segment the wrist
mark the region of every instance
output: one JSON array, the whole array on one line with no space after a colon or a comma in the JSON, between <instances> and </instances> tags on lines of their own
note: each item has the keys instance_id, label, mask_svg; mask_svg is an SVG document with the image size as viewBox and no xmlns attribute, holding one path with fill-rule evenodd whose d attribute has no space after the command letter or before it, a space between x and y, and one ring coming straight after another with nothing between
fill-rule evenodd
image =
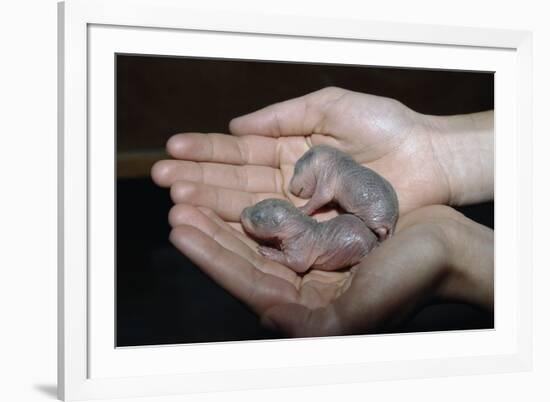
<instances>
[{"instance_id":1,"label":"wrist","mask_svg":"<svg viewBox=\"0 0 550 402\"><path fill-rule=\"evenodd\" d=\"M492 200L494 195L494 158L493 111L453 116L443 116L421 115L420 121L430 139L435 157L444 176L448 187L448 205L463 205Z\"/></svg>"}]
</instances>

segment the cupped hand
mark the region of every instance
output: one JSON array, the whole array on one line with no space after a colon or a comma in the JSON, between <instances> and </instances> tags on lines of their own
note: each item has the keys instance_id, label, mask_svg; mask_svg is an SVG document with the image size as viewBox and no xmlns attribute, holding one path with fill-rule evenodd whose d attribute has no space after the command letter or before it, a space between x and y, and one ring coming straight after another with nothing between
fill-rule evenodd
<instances>
[{"instance_id":1,"label":"cupped hand","mask_svg":"<svg viewBox=\"0 0 550 402\"><path fill-rule=\"evenodd\" d=\"M172 186L173 201L208 207L228 222L238 222L242 209L265 198L286 198L298 206L306 202L290 194L288 187L295 163L312 145L327 144L351 154L356 161L373 169L390 181L398 194L401 214L421 206L449 202L450 193L448 182L433 147L431 129L423 115L415 112L396 100L329 87L301 97L278 103L231 121L230 130L233 135L217 134L189 133L175 135L168 141L167 150L175 160L160 161L153 167L152 176L156 183L162 186Z\"/></svg>"},{"instance_id":2,"label":"cupped hand","mask_svg":"<svg viewBox=\"0 0 550 402\"><path fill-rule=\"evenodd\" d=\"M492 231L473 222L449 207L435 206L418 209L402 217L399 222L394 236L377 247L356 266L339 272L327 272L312 270L302 277L284 265L265 259L256 252L257 244L243 233L238 224L226 222L208 208L178 203L170 212L170 222L173 227L170 237L173 244L216 282L246 304L260 316L263 323L293 337L367 333L389 328L405 320L426 303L436 299L460 300L488 308L492 307ZM472 267L476 268L473 273L466 271Z\"/></svg>"},{"instance_id":3,"label":"cupped hand","mask_svg":"<svg viewBox=\"0 0 550 402\"><path fill-rule=\"evenodd\" d=\"M341 272L329 272L313 270L301 276L288 267L261 256L258 252L258 244L244 233L240 224L230 223L224 221L210 209L183 204L176 204L169 213L169 220L173 228L170 237L171 242L184 254L215 281L247 305L260 316L274 306L295 303L310 309L322 308L328 305L347 289L353 277L354 269Z\"/></svg>"}]
</instances>

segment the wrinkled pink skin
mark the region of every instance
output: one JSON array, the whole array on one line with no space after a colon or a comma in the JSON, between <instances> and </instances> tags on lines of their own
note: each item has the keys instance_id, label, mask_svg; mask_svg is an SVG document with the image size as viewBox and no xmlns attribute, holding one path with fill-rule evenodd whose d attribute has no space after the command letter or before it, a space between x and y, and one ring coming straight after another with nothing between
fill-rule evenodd
<instances>
[{"instance_id":1,"label":"wrinkled pink skin","mask_svg":"<svg viewBox=\"0 0 550 402\"><path fill-rule=\"evenodd\" d=\"M291 180L289 189L295 195L302 198L310 198L308 202L300 208L305 213L310 215L320 208L329 203L336 202L344 211L360 218L378 237L381 242L393 234L398 216L398 200L395 191L389 182L372 170L357 163L347 154L329 146L319 145L311 148L296 162L293 176Z\"/></svg>"},{"instance_id":2,"label":"wrinkled pink skin","mask_svg":"<svg viewBox=\"0 0 550 402\"><path fill-rule=\"evenodd\" d=\"M241 217L241 221L246 232L263 244L257 250L265 257L285 265L297 272L302 273L311 268L330 271L354 265L360 261L366 254L378 244L376 235L369 230L360 219L352 215L344 214L327 221L319 222L302 212L288 201L277 199L267 199L243 210Z\"/></svg>"}]
</instances>

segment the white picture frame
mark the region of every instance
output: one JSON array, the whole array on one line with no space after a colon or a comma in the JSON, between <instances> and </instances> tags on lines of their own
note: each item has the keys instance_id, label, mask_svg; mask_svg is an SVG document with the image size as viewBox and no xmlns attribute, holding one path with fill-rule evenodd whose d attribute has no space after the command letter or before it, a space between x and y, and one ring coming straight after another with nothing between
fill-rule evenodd
<instances>
[{"instance_id":1,"label":"white picture frame","mask_svg":"<svg viewBox=\"0 0 550 402\"><path fill-rule=\"evenodd\" d=\"M192 392L366 381L373 380L529 370L531 366L531 78L531 36L530 32L473 28L418 25L360 20L328 20L287 15L219 13L171 0L97 0L69 0L59 4L59 247L59 357L58 396L65 400L165 395ZM307 61L344 62L350 52L337 51L348 46L370 46L373 64L496 71L495 82L496 171L495 238L495 329L490 331L459 331L401 336L338 337L258 342L243 342L122 349L115 349L112 316L114 292L110 229L114 216L111 189L114 166L104 162L101 167L93 161L112 151L113 136L94 134L112 132L113 94L112 56L116 52L293 60L297 57L310 57ZM302 41L307 39L311 54L298 56L289 53ZM335 353L347 349L369 351L368 360L363 353ZM320 346L329 352L321 360L315 352ZM324 47L336 44L329 55L323 53ZM280 357L301 355L291 361ZM113 295L99 298L96 294Z\"/></svg>"}]
</instances>

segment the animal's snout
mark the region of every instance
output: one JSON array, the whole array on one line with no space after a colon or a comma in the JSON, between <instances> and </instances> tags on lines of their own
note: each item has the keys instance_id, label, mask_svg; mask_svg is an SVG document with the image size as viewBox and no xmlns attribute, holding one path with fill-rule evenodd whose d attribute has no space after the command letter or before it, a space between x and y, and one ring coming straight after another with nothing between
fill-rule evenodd
<instances>
[{"instance_id":1,"label":"animal's snout","mask_svg":"<svg viewBox=\"0 0 550 402\"><path fill-rule=\"evenodd\" d=\"M241 218L241 222L245 223L246 224L250 224L252 220L251 217L251 207L247 207L242 210L240 218Z\"/></svg>"},{"instance_id":2,"label":"animal's snout","mask_svg":"<svg viewBox=\"0 0 550 402\"><path fill-rule=\"evenodd\" d=\"M255 207L247 207L242 211L241 216L241 220L250 225L258 225L263 223L266 219L266 211L263 209Z\"/></svg>"}]
</instances>

